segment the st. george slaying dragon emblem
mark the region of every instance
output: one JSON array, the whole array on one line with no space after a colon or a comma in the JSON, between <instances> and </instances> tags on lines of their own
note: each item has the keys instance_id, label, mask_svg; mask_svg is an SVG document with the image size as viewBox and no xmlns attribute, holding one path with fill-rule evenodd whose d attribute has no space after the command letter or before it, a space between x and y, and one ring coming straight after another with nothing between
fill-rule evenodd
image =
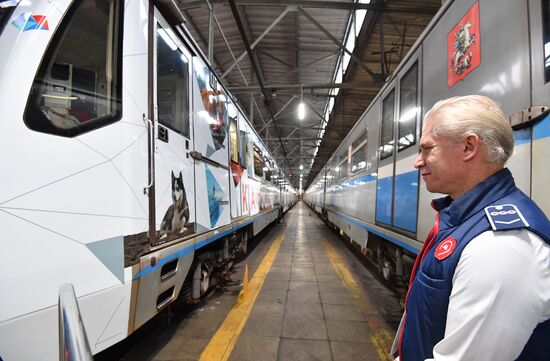
<instances>
[{"instance_id":1,"label":"st. george slaying dragon emblem","mask_svg":"<svg viewBox=\"0 0 550 361\"><path fill-rule=\"evenodd\" d=\"M454 51L451 58L451 65L453 72L457 75L461 75L471 66L472 62L472 57L473 55L469 48L474 44L475 40L476 34L469 31L472 26L470 22L468 22L465 24L460 26L459 31L455 34Z\"/></svg>"}]
</instances>

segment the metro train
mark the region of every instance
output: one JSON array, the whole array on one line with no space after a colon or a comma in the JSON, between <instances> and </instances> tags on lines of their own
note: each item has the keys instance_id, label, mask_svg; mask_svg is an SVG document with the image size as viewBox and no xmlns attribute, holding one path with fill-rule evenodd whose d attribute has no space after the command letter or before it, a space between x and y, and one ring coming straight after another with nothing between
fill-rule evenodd
<instances>
[{"instance_id":1,"label":"metro train","mask_svg":"<svg viewBox=\"0 0 550 361\"><path fill-rule=\"evenodd\" d=\"M533 199L550 217L550 196L548 158L550 148L550 1L480 0L446 1L361 117L305 192L304 199L329 225L337 229L355 248L360 256L375 266L380 276L404 294L414 260L435 220L436 213L430 206L431 199L443 196L428 192L413 164L417 156L423 116L439 100L459 95L476 94L486 95L495 100L509 117L515 136L514 154L507 164L519 188Z\"/></svg>"},{"instance_id":2,"label":"metro train","mask_svg":"<svg viewBox=\"0 0 550 361\"><path fill-rule=\"evenodd\" d=\"M119 342L178 299L197 302L235 259L247 253L247 241L281 217L297 201L296 193L240 109L215 74L183 24L183 18L172 1L59 0L53 1L0 1L0 110L0 151L2 158L0 201L1 248L0 257L0 360L59 360L58 291L63 284L73 285L91 352L95 354Z\"/></svg>"}]
</instances>

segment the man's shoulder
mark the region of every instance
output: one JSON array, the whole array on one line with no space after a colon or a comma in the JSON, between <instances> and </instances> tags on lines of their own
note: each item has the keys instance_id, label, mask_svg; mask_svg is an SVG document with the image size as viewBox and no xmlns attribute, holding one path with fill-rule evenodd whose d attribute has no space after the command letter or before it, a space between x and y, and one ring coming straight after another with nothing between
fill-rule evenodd
<instances>
[{"instance_id":1,"label":"man's shoulder","mask_svg":"<svg viewBox=\"0 0 550 361\"><path fill-rule=\"evenodd\" d=\"M528 221L516 204L510 203L498 204L491 205L485 208L484 211L493 231L498 231L511 229L526 228L530 226Z\"/></svg>"},{"instance_id":2,"label":"man's shoulder","mask_svg":"<svg viewBox=\"0 0 550 361\"><path fill-rule=\"evenodd\" d=\"M490 224L493 231L503 231L513 229L527 228L550 241L550 222L545 214L537 205L534 201L518 189L509 195L484 208L484 212Z\"/></svg>"}]
</instances>

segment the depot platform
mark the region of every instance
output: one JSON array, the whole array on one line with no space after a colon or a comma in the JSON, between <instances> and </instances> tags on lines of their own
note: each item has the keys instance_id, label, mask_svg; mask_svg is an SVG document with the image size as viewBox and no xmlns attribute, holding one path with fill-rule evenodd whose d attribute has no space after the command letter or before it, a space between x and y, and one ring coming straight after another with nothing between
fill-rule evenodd
<instances>
[{"instance_id":1,"label":"depot platform","mask_svg":"<svg viewBox=\"0 0 550 361\"><path fill-rule=\"evenodd\" d=\"M345 246L343 239L329 229L308 206L301 201L285 215L282 222L268 229L245 260L235 266L231 284L215 290L205 301L187 313L173 308L173 314L168 326L165 318L158 318L131 338L119 355L100 354L96 359L117 358L123 360L189 361L193 360L208 361L228 360L235 361L302 361L311 360L334 361L361 360L389 360L388 353L400 314L398 297L378 282ZM244 291L244 271L247 266L249 274L248 292Z\"/></svg>"}]
</instances>

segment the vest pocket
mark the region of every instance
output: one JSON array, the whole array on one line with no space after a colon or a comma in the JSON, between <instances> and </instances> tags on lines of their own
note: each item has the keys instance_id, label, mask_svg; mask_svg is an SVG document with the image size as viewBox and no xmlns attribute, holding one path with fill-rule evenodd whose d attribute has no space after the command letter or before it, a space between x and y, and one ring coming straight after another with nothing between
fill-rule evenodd
<instances>
[{"instance_id":1,"label":"vest pocket","mask_svg":"<svg viewBox=\"0 0 550 361\"><path fill-rule=\"evenodd\" d=\"M441 278L435 278L428 275L424 272L422 268L420 268L417 273L416 277L416 281L419 281L426 286L436 289L443 289L447 288L447 279Z\"/></svg>"}]
</instances>

